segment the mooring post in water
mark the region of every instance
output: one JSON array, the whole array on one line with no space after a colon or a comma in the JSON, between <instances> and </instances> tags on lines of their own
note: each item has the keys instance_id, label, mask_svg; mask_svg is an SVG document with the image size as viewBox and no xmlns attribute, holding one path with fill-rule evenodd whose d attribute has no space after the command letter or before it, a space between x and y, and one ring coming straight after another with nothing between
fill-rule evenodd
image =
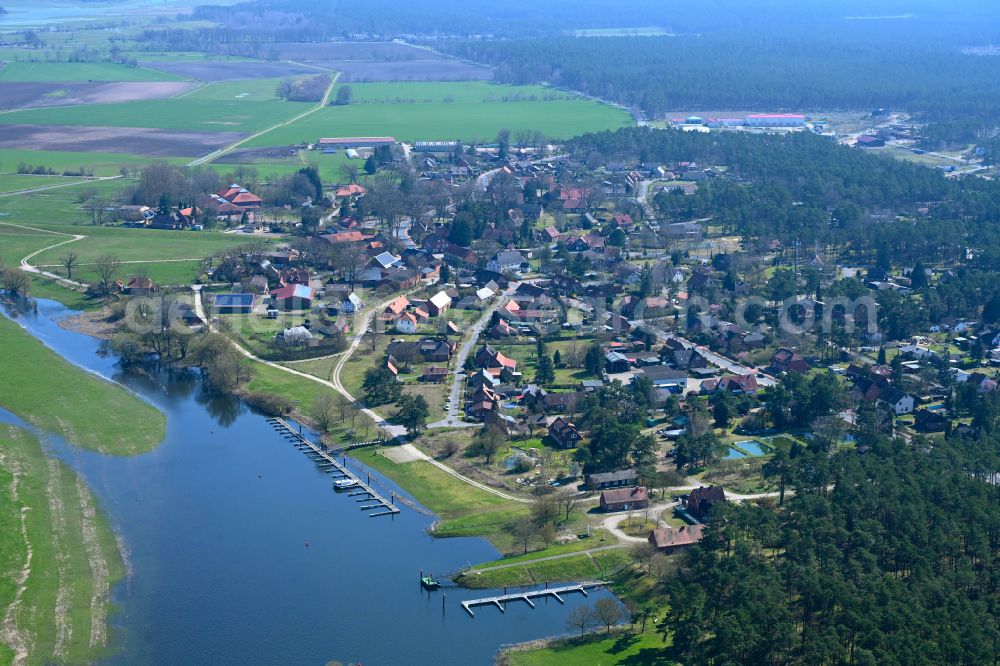
<instances>
[{"instance_id":1,"label":"mooring post in water","mask_svg":"<svg viewBox=\"0 0 1000 666\"><path fill-rule=\"evenodd\" d=\"M442 594L442 615L446 614L445 613L445 603L446 595L444 594Z\"/></svg>"},{"instance_id":2,"label":"mooring post in water","mask_svg":"<svg viewBox=\"0 0 1000 666\"><path fill-rule=\"evenodd\" d=\"M371 472L367 473L367 485L371 486L371 477L370 473Z\"/></svg>"},{"instance_id":3,"label":"mooring post in water","mask_svg":"<svg viewBox=\"0 0 1000 666\"><path fill-rule=\"evenodd\" d=\"M346 469L346 456L345 456L343 457L342 458L342 464Z\"/></svg>"},{"instance_id":4,"label":"mooring post in water","mask_svg":"<svg viewBox=\"0 0 1000 666\"><path fill-rule=\"evenodd\" d=\"M394 506L394 492L391 492L390 495L390 505Z\"/></svg>"}]
</instances>

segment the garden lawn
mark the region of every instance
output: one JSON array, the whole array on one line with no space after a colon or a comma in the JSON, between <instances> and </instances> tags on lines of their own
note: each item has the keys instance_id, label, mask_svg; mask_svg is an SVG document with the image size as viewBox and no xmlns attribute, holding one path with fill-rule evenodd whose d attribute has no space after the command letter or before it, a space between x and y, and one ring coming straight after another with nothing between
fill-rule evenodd
<instances>
[{"instance_id":1,"label":"garden lawn","mask_svg":"<svg viewBox=\"0 0 1000 666\"><path fill-rule=\"evenodd\" d=\"M28 651L27 664L72 663L94 663L104 652L108 634L106 617L110 609L109 594L111 587L124 576L124 568L114 535L100 511L95 511L96 500L87 486L68 466L45 455L38 440L29 433L13 426L0 424L0 571L0 607L6 612L17 595L17 582L14 577L28 571L14 618L16 631ZM14 651L0 642L0 662L11 663ZM64 629L65 641L61 654L56 654L57 636L60 627ZM11 483L17 474L16 492Z\"/></svg>"},{"instance_id":2,"label":"garden lawn","mask_svg":"<svg viewBox=\"0 0 1000 666\"><path fill-rule=\"evenodd\" d=\"M41 429L54 433L81 447L112 455L132 455L146 452L156 447L165 436L165 418L163 414L122 387L68 363L10 320L0 317L0 345L4 350L3 379L0 383L0 405Z\"/></svg>"}]
</instances>

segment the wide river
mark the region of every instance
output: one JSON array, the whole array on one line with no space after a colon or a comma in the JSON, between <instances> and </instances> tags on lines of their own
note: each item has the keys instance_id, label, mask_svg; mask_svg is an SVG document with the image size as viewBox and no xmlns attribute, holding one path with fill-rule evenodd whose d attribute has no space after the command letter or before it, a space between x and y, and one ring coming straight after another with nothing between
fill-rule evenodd
<instances>
[{"instance_id":1,"label":"wide river","mask_svg":"<svg viewBox=\"0 0 1000 666\"><path fill-rule=\"evenodd\" d=\"M112 641L114 649L106 664L324 664L332 660L369 665L488 664L500 645L566 633L565 618L573 607L611 594L603 591L565 597L566 605L538 600L534 610L522 603L511 603L505 612L480 606L472 619L458 603L463 600L491 593L450 587L428 594L418 586L418 572L444 573L499 556L489 542L476 538L434 539L426 533L434 518L404 506L399 516L368 518L352 498L333 493L329 477L240 401L209 395L195 375L153 377L122 371L98 339L60 328L55 321L75 313L55 301L37 300L39 310L18 317L21 326L69 361L128 386L167 414L166 440L152 453L128 458L105 456L71 447L57 437L46 437L49 448L86 478L124 546L130 575L113 590ZM407 495L392 482L373 473L373 486Z\"/></svg>"}]
</instances>

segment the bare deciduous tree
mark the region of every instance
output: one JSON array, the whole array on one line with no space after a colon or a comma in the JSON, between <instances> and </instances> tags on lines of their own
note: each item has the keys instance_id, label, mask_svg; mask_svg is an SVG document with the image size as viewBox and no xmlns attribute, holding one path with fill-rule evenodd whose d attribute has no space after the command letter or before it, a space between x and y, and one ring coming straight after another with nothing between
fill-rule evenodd
<instances>
[{"instance_id":1,"label":"bare deciduous tree","mask_svg":"<svg viewBox=\"0 0 1000 666\"><path fill-rule=\"evenodd\" d=\"M327 391L316 396L311 407L310 414L315 421L320 430L325 433L329 431L336 417L338 407L334 396Z\"/></svg>"},{"instance_id":2,"label":"bare deciduous tree","mask_svg":"<svg viewBox=\"0 0 1000 666\"><path fill-rule=\"evenodd\" d=\"M121 266L121 261L117 256L105 255L100 257L95 261L94 270L98 278L99 288L102 294L109 297L113 292L113 286L119 274Z\"/></svg>"},{"instance_id":3,"label":"bare deciduous tree","mask_svg":"<svg viewBox=\"0 0 1000 666\"><path fill-rule=\"evenodd\" d=\"M610 628L622 620L624 613L622 608L617 602L612 599L605 598L597 600L594 610L596 616L599 621L606 626L607 631L610 633Z\"/></svg>"},{"instance_id":4,"label":"bare deciduous tree","mask_svg":"<svg viewBox=\"0 0 1000 666\"><path fill-rule=\"evenodd\" d=\"M527 554L530 547L538 535L538 527L531 519L524 519L516 522L510 527L510 532L517 542L522 545L524 554Z\"/></svg>"},{"instance_id":5,"label":"bare deciduous tree","mask_svg":"<svg viewBox=\"0 0 1000 666\"><path fill-rule=\"evenodd\" d=\"M65 269L67 274L67 279L72 279L72 273L74 266L76 266L78 262L78 253L70 251L61 256L59 260Z\"/></svg>"},{"instance_id":6,"label":"bare deciduous tree","mask_svg":"<svg viewBox=\"0 0 1000 666\"><path fill-rule=\"evenodd\" d=\"M587 628L594 624L596 620L594 612L589 606L582 605L576 607L568 614L566 622L567 627L574 629L579 629L581 637Z\"/></svg>"}]
</instances>

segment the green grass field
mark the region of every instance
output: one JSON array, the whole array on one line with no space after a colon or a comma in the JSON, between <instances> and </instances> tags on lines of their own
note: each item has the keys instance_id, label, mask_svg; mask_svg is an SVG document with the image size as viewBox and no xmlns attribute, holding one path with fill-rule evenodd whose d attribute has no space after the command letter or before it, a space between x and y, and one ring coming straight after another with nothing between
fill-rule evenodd
<instances>
[{"instance_id":1,"label":"green grass field","mask_svg":"<svg viewBox=\"0 0 1000 666\"><path fill-rule=\"evenodd\" d=\"M81 234L87 237L68 245L40 253L31 262L39 265L58 264L59 258L70 248L78 254L82 266L104 255L113 255L124 261L144 261L152 263L162 260L188 260L197 261L218 251L247 243L249 239L242 235L207 231L179 231L110 227L45 225L38 228L72 234Z\"/></svg>"},{"instance_id":2,"label":"green grass field","mask_svg":"<svg viewBox=\"0 0 1000 666\"><path fill-rule=\"evenodd\" d=\"M0 149L0 166L5 171L15 171L18 165L23 163L35 166L45 166L61 173L66 170L78 170L86 167L96 176L111 176L119 174L123 166L142 166L155 161L163 161L175 164L185 164L193 158L155 158L118 153L22 150L18 149Z\"/></svg>"},{"instance_id":3,"label":"green grass field","mask_svg":"<svg viewBox=\"0 0 1000 666\"><path fill-rule=\"evenodd\" d=\"M184 94L183 99L190 100L235 101L256 102L269 102L279 100L275 95L277 86L285 78L248 79L214 82L201 87L190 93Z\"/></svg>"},{"instance_id":4,"label":"green grass field","mask_svg":"<svg viewBox=\"0 0 1000 666\"><path fill-rule=\"evenodd\" d=\"M73 663L93 663L103 653L108 641L107 616L110 610L109 595L111 587L124 576L124 567L114 536L96 505L96 500L84 482L64 463L46 457L38 440L26 431L7 425L0 425L0 571L0 608L7 609L17 600L14 618L14 635L5 637L23 645L27 652L26 664ZM0 662L11 663L14 653L10 646L0 643ZM27 573L18 599L19 577ZM16 496L13 482L16 474Z\"/></svg>"},{"instance_id":5,"label":"green grass field","mask_svg":"<svg viewBox=\"0 0 1000 666\"><path fill-rule=\"evenodd\" d=\"M84 448L115 455L132 455L146 452L156 447L165 435L165 418L163 414L122 387L69 364L7 318L0 318L0 342L4 351L4 381L0 383L0 404L35 426L60 435L69 441Z\"/></svg>"},{"instance_id":6,"label":"green grass field","mask_svg":"<svg viewBox=\"0 0 1000 666\"><path fill-rule=\"evenodd\" d=\"M34 124L87 126L142 127L194 131L255 132L288 119L309 109L311 104L298 102L260 101L182 97L174 99L32 109L0 114L0 124Z\"/></svg>"},{"instance_id":7,"label":"green grass field","mask_svg":"<svg viewBox=\"0 0 1000 666\"><path fill-rule=\"evenodd\" d=\"M0 174L0 193L14 192L26 189L32 188L83 182L81 178L77 177L25 175L10 173Z\"/></svg>"},{"instance_id":8,"label":"green grass field","mask_svg":"<svg viewBox=\"0 0 1000 666\"><path fill-rule=\"evenodd\" d=\"M509 653L509 666L562 666L569 664L584 666L611 666L617 664L632 666L667 666L676 663L663 653L670 643L665 643L651 623L647 623L647 631L642 633L618 629L609 634L602 631L581 637L562 639L542 649Z\"/></svg>"},{"instance_id":9,"label":"green grass field","mask_svg":"<svg viewBox=\"0 0 1000 666\"><path fill-rule=\"evenodd\" d=\"M133 67L112 63L27 62L17 61L6 63L0 70L0 82L59 82L114 81L177 81L186 79L166 72L139 67Z\"/></svg>"},{"instance_id":10,"label":"green grass field","mask_svg":"<svg viewBox=\"0 0 1000 666\"><path fill-rule=\"evenodd\" d=\"M247 146L277 146L315 141L324 136L375 136L390 135L403 141L460 139L466 141L492 139L500 129L538 131L553 139L567 138L584 133L617 128L631 124L631 117L620 109L584 99L548 101L483 101L482 92L466 97L478 97L477 101L397 103L366 103L326 108L295 123L278 128L248 142ZM427 86L426 92L415 99L435 99L442 96L438 83L402 84L407 90L417 86ZM519 87L506 87L510 96L518 94ZM381 84L352 84L353 88ZM479 88L483 84L467 84Z\"/></svg>"}]
</instances>

